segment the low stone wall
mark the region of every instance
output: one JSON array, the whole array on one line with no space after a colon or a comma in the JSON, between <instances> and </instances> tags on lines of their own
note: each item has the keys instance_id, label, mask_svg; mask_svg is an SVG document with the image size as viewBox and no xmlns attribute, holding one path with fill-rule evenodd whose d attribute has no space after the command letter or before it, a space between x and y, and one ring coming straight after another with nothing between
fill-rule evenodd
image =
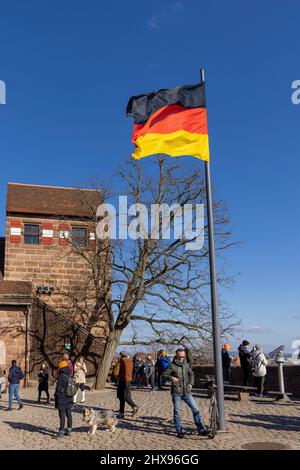
<instances>
[{"instance_id":1,"label":"low stone wall","mask_svg":"<svg viewBox=\"0 0 300 470\"><path fill-rule=\"evenodd\" d=\"M284 365L283 372L284 370L284 376L285 390L287 393L291 393L296 397L300 397L300 366L296 365ZM265 390L275 391L279 391L278 372L278 368L275 364L267 367L267 373L265 385ZM202 379L207 375L214 375L214 370L213 366L194 366L195 382L195 386L197 387L201 386L200 379ZM240 366L231 367L231 378L230 383L238 385L242 384L242 370ZM252 385L250 380L249 385Z\"/></svg>"}]
</instances>

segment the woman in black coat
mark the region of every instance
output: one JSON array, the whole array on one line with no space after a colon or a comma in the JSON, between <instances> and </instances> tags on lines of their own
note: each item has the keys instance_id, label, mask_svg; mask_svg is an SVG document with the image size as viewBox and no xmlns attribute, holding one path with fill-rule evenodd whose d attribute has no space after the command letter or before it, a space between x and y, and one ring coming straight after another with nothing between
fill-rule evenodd
<instances>
[{"instance_id":1,"label":"woman in black coat","mask_svg":"<svg viewBox=\"0 0 300 470\"><path fill-rule=\"evenodd\" d=\"M41 398L41 393L44 391L46 393L47 399L47 403L50 403L50 398L48 388L48 384L49 376L47 364L43 363L40 370L38 374L39 385L38 386L38 401L40 404Z\"/></svg>"},{"instance_id":2,"label":"woman in black coat","mask_svg":"<svg viewBox=\"0 0 300 470\"><path fill-rule=\"evenodd\" d=\"M59 430L56 436L58 438L64 436L65 421L67 417L67 428L66 435L69 436L72 430L72 416L71 411L73 404L73 396L67 396L65 392L68 381L68 378L71 376L70 369L67 362L64 360L59 363L59 374L56 386L55 393L55 408L58 410L59 414L60 423Z\"/></svg>"}]
</instances>

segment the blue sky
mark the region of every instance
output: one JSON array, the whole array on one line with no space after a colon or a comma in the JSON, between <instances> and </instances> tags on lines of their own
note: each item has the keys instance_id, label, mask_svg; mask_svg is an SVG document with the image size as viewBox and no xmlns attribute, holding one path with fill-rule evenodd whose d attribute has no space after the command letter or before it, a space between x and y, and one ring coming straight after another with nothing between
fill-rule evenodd
<instances>
[{"instance_id":1,"label":"blue sky","mask_svg":"<svg viewBox=\"0 0 300 470\"><path fill-rule=\"evenodd\" d=\"M109 2L68 0L57 1L12 1L0 3L0 80L5 81L7 89L7 105L0 105L0 236L4 231L6 187L8 181L38 184L73 186L83 184L96 175L108 177L130 153L131 120L125 118L125 107L129 96L158 88L198 82L200 66L206 69L208 111L213 181L217 197L226 200L232 223L234 239L244 242L239 248L231 251L227 260L230 271L240 273L233 289L222 294L242 321L243 331L239 334L264 345L266 350L283 343L290 347L293 340L300 337L299 270L299 235L300 107L291 103L291 83L300 78L299 55L299 23L300 5L298 1L279 2L254 0L250 2L212 0L206 3L198 0Z\"/></svg>"}]
</instances>

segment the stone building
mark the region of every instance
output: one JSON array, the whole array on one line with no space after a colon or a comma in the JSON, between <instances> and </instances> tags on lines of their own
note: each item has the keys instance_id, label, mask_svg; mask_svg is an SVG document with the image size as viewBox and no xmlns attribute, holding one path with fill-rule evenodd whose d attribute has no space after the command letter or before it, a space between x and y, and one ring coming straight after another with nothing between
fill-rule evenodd
<instances>
[{"instance_id":1,"label":"stone building","mask_svg":"<svg viewBox=\"0 0 300 470\"><path fill-rule=\"evenodd\" d=\"M73 356L83 354L88 364L89 375L93 375L96 363L101 359L107 333L107 316L99 301L99 292L103 289L109 289L109 264L107 247L95 238L96 218L96 209L101 202L101 195L98 191L72 188L41 186L9 183L7 193L5 238L0 239L0 366L7 368L12 359L17 359L25 369L27 379L36 377L36 372L42 361L47 362L53 371L60 355L69 350Z\"/></svg>"}]
</instances>

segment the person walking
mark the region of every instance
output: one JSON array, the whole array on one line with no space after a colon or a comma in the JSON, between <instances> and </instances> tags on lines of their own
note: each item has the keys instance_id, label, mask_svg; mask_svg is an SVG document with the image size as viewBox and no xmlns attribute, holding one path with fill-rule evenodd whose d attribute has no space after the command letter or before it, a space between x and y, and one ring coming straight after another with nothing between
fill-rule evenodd
<instances>
[{"instance_id":1,"label":"person walking","mask_svg":"<svg viewBox=\"0 0 300 470\"><path fill-rule=\"evenodd\" d=\"M144 368L146 379L147 384L153 391L155 388L155 365L154 360L153 360L151 355L147 355L147 357L145 363L145 370Z\"/></svg>"},{"instance_id":2,"label":"person walking","mask_svg":"<svg viewBox=\"0 0 300 470\"><path fill-rule=\"evenodd\" d=\"M256 344L253 349L251 361L251 370L253 377L254 382L254 386L257 387L257 392L256 396L263 397L265 379L267 372L266 365L267 367L268 362L265 356L262 351L261 345Z\"/></svg>"},{"instance_id":3,"label":"person walking","mask_svg":"<svg viewBox=\"0 0 300 470\"><path fill-rule=\"evenodd\" d=\"M20 387L20 381L24 379L24 374L22 370L17 364L16 360L13 360L11 364L11 369L10 367L8 376L9 386L9 402L8 406L7 411L11 411L12 407L13 397L16 399L19 405L19 410L20 410L24 407L22 400L21 400L19 395Z\"/></svg>"},{"instance_id":4,"label":"person walking","mask_svg":"<svg viewBox=\"0 0 300 470\"><path fill-rule=\"evenodd\" d=\"M165 383L167 380L165 377L164 373L168 368L170 364L170 358L167 353L166 351L162 351L160 355L159 360L158 366L159 368L159 389L163 389L162 387Z\"/></svg>"},{"instance_id":5,"label":"person walking","mask_svg":"<svg viewBox=\"0 0 300 470\"><path fill-rule=\"evenodd\" d=\"M163 351L164 350L160 350L157 354L156 358L155 367L155 384L160 390L162 383L160 371L160 356Z\"/></svg>"},{"instance_id":6,"label":"person walking","mask_svg":"<svg viewBox=\"0 0 300 470\"><path fill-rule=\"evenodd\" d=\"M144 372L145 364L142 357L139 355L134 359L133 364L133 383L137 385L139 389L142 386L144 377Z\"/></svg>"},{"instance_id":7,"label":"person walking","mask_svg":"<svg viewBox=\"0 0 300 470\"><path fill-rule=\"evenodd\" d=\"M76 403L79 391L80 389L81 391L81 399L80 403L85 403L85 385L86 381L87 367L84 361L84 359L82 356L75 362L74 369L75 372L74 375L75 382L78 386L78 390L74 397L74 403Z\"/></svg>"},{"instance_id":8,"label":"person walking","mask_svg":"<svg viewBox=\"0 0 300 470\"><path fill-rule=\"evenodd\" d=\"M117 355L115 355L113 360L112 363L112 367L111 380L116 387L118 384L118 380L119 362L119 356Z\"/></svg>"},{"instance_id":9,"label":"person walking","mask_svg":"<svg viewBox=\"0 0 300 470\"><path fill-rule=\"evenodd\" d=\"M138 411L138 406L134 402L131 397L131 385L133 370L133 363L125 351L121 351L120 356L118 376L118 381L117 396L120 402L119 418L124 418L125 406L125 402L131 406L132 410L132 415L135 415Z\"/></svg>"},{"instance_id":10,"label":"person walking","mask_svg":"<svg viewBox=\"0 0 300 470\"><path fill-rule=\"evenodd\" d=\"M0 367L0 399L2 399L2 392L4 392L6 387L6 371Z\"/></svg>"},{"instance_id":11,"label":"person walking","mask_svg":"<svg viewBox=\"0 0 300 470\"><path fill-rule=\"evenodd\" d=\"M38 403L42 402L41 401L41 393L44 391L47 397L47 401L48 405L50 403L49 386L49 374L47 364L43 363L39 372L38 373L38 379L39 383L38 388Z\"/></svg>"},{"instance_id":12,"label":"person walking","mask_svg":"<svg viewBox=\"0 0 300 470\"><path fill-rule=\"evenodd\" d=\"M70 375L73 376L74 376L74 368L73 363L70 359L70 357L68 353L65 353L63 356L63 360L67 361L68 362L68 366L70 371Z\"/></svg>"},{"instance_id":13,"label":"person walking","mask_svg":"<svg viewBox=\"0 0 300 470\"><path fill-rule=\"evenodd\" d=\"M240 363L242 370L243 377L242 378L242 385L244 386L248 386L250 367L251 354L249 350L248 349L249 344L250 344L247 340L243 340L241 344L238 349L239 353Z\"/></svg>"},{"instance_id":14,"label":"person walking","mask_svg":"<svg viewBox=\"0 0 300 470\"><path fill-rule=\"evenodd\" d=\"M229 383L230 381L230 375L231 359L229 353L230 349L231 351L231 346L228 344L224 344L222 350L222 362L223 376L223 380L225 383Z\"/></svg>"},{"instance_id":15,"label":"person walking","mask_svg":"<svg viewBox=\"0 0 300 470\"><path fill-rule=\"evenodd\" d=\"M180 413L181 415L181 403L182 401L186 403L192 411L195 424L199 435L203 436L208 435L208 433L203 425L201 418L199 409L191 393L194 380L194 375L192 370L186 359L186 352L181 348L176 350L176 354L172 362L164 373L164 377L172 381L171 391L174 414L174 423L178 438L184 438L184 432L182 427Z\"/></svg>"},{"instance_id":16,"label":"person walking","mask_svg":"<svg viewBox=\"0 0 300 470\"><path fill-rule=\"evenodd\" d=\"M55 399L55 408L58 410L60 423L59 424L59 430L55 437L56 438L60 438L65 435L70 436L72 431L72 416L73 396L67 396L66 391L69 379L71 377L70 370L67 360L63 360L58 363L59 374L54 395ZM65 432L65 421L67 417L67 429Z\"/></svg>"}]
</instances>

